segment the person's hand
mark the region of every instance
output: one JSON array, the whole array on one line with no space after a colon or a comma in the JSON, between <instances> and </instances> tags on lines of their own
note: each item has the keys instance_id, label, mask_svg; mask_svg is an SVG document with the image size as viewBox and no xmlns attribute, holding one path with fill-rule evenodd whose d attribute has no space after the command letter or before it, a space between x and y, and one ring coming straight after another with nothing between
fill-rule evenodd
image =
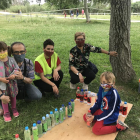
<instances>
[{"instance_id":1,"label":"person's hand","mask_svg":"<svg viewBox=\"0 0 140 140\"><path fill-rule=\"evenodd\" d=\"M58 81L60 77L57 70L54 70L53 75L54 81Z\"/></svg>"},{"instance_id":2,"label":"person's hand","mask_svg":"<svg viewBox=\"0 0 140 140\"><path fill-rule=\"evenodd\" d=\"M86 116L87 121L92 122L94 118L94 115L93 115L90 117L87 116L87 113Z\"/></svg>"},{"instance_id":3,"label":"person's hand","mask_svg":"<svg viewBox=\"0 0 140 140\"><path fill-rule=\"evenodd\" d=\"M115 51L110 51L110 56L117 56L119 54Z\"/></svg>"},{"instance_id":4,"label":"person's hand","mask_svg":"<svg viewBox=\"0 0 140 140\"><path fill-rule=\"evenodd\" d=\"M23 79L24 75L23 77L21 70L19 68L17 72L16 70L14 73L16 77L16 79Z\"/></svg>"},{"instance_id":5,"label":"person's hand","mask_svg":"<svg viewBox=\"0 0 140 140\"><path fill-rule=\"evenodd\" d=\"M11 75L8 77L7 78L8 80L12 80L15 79L15 75L13 75L15 74Z\"/></svg>"},{"instance_id":6,"label":"person's hand","mask_svg":"<svg viewBox=\"0 0 140 140\"><path fill-rule=\"evenodd\" d=\"M58 95L59 93L59 91L56 85L51 87L53 88L53 91L54 93Z\"/></svg>"},{"instance_id":7,"label":"person's hand","mask_svg":"<svg viewBox=\"0 0 140 140\"><path fill-rule=\"evenodd\" d=\"M2 97L1 95L1 99L2 103L6 104L10 102L10 97L8 96L3 95Z\"/></svg>"},{"instance_id":8,"label":"person's hand","mask_svg":"<svg viewBox=\"0 0 140 140\"><path fill-rule=\"evenodd\" d=\"M5 83L9 83L9 79L8 81L6 77L3 78L1 78L1 82Z\"/></svg>"},{"instance_id":9,"label":"person's hand","mask_svg":"<svg viewBox=\"0 0 140 140\"><path fill-rule=\"evenodd\" d=\"M84 81L84 79L81 73L79 73L80 84L81 83L85 82Z\"/></svg>"}]
</instances>

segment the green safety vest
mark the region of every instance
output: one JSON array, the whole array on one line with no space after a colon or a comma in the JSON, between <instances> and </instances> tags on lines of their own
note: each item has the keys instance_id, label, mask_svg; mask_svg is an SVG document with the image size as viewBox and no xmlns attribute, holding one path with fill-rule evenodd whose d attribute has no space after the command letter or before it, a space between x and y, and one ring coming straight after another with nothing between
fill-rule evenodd
<instances>
[{"instance_id":1,"label":"green safety vest","mask_svg":"<svg viewBox=\"0 0 140 140\"><path fill-rule=\"evenodd\" d=\"M49 79L53 78L52 77L52 73L53 71L57 66L57 55L58 57L57 53L53 52L55 53L51 56L51 66L50 68L45 58L44 53L43 53L36 58L34 62L35 64L35 61L38 61L42 68L43 68L44 76ZM40 80L41 79L38 73L36 71L35 73L35 77L34 82L36 80Z\"/></svg>"}]
</instances>

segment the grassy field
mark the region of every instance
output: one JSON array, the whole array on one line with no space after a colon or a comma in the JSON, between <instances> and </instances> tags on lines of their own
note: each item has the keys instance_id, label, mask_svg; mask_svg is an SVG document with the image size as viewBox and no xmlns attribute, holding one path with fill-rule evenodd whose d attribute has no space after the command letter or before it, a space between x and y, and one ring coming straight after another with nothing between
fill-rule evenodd
<instances>
[{"instance_id":1,"label":"grassy field","mask_svg":"<svg viewBox=\"0 0 140 140\"><path fill-rule=\"evenodd\" d=\"M56 107L60 107L63 102L66 106L70 99L75 98L75 90L69 89L69 84L70 78L68 70L68 66L69 52L71 48L75 46L74 37L75 32L80 31L85 32L86 36L86 42L91 44L102 48L108 50L109 48L109 21L96 21L92 20L89 24L85 23L85 20L78 20L57 19L53 17L42 18L36 17L37 18L4 16L5 17L0 17L0 40L5 42L9 45L15 41L19 41L23 42L26 46L27 52L26 57L33 61L43 50L43 41L49 38L55 42L55 51L58 53L62 63L61 65L64 76L62 83L60 87L60 94L61 96L59 100L54 99L52 96L44 97L40 100L29 103L25 103L24 101L17 101L17 107L20 115L17 119L13 118L11 123L6 123L4 122L2 117L0 117L0 140L14 140L14 136L17 132L19 134L21 139L23 140L23 132L26 125L31 129L33 123L41 119L41 117L48 113ZM140 96L137 92L138 88L138 79L140 75L140 61L139 57L140 51L139 52L140 40L140 23L131 23L131 39L132 63L137 76L135 80L130 83L125 84L117 81L116 85L122 100L126 101L133 104L133 107L128 116L125 122L130 126L130 129L125 132L120 132L117 136L116 140L139 140L140 136L139 132L140 132ZM99 79L100 74L105 71L112 71L112 69L109 60L109 56L104 54L90 54L90 60L96 64L99 70L96 79L89 84L89 90L96 92L98 92L99 84L100 84ZM79 86L83 86L80 83Z\"/></svg>"}]
</instances>

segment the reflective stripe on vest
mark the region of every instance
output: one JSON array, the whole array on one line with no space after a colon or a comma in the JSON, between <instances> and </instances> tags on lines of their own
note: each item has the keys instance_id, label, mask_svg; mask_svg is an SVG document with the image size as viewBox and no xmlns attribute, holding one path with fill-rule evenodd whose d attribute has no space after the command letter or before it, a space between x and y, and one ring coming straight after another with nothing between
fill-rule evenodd
<instances>
[{"instance_id":1,"label":"reflective stripe on vest","mask_svg":"<svg viewBox=\"0 0 140 140\"><path fill-rule=\"evenodd\" d=\"M43 70L44 76L45 77L49 79L53 78L52 77L52 73L53 71L57 66L57 53L53 52L55 53L51 56L51 66L50 68L45 58L44 53L43 53L36 58L34 62L35 64L35 61L38 61L41 66ZM40 80L41 79L39 75L39 73L35 72L35 79L33 80Z\"/></svg>"}]
</instances>

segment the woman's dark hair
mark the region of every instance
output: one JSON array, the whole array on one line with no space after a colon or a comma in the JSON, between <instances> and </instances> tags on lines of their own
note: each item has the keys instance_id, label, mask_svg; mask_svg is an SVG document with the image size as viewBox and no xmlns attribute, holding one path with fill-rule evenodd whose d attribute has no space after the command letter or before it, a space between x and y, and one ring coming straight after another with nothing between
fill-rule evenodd
<instances>
[{"instance_id":1,"label":"woman's dark hair","mask_svg":"<svg viewBox=\"0 0 140 140\"><path fill-rule=\"evenodd\" d=\"M45 49L47 45L51 45L54 46L54 42L50 39L46 39L48 40L44 41L43 45L44 49Z\"/></svg>"}]
</instances>

